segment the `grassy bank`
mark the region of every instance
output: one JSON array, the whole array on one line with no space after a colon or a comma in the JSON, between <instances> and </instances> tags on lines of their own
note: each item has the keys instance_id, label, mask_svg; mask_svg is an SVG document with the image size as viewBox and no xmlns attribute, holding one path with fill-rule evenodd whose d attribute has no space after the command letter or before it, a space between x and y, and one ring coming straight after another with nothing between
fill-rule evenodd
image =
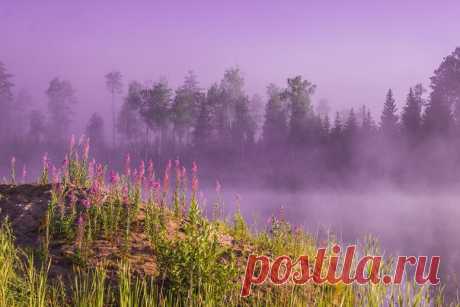
<instances>
[{"instance_id":1,"label":"grassy bank","mask_svg":"<svg viewBox=\"0 0 460 307\"><path fill-rule=\"evenodd\" d=\"M281 212L268 221L264 231L252 231L238 211L231 217L223 217L220 196L206 202L210 215L203 215L204 198L199 192L198 168L194 163L189 172L176 160L160 171L150 162L133 167L128 156L123 174L114 172L88 158L89 144L83 142L80 147L73 145L61 166L53 166L44 156L42 173L36 185L18 186L14 169L11 173L11 185L2 190L0 200L2 215L6 216L18 197L38 207L37 199L41 198L47 205L36 228L24 230L22 214L16 214L14 219L5 218L0 229L0 306L249 306L448 306L440 287L433 289L418 286L408 281L400 285L320 285L308 284L300 286L289 284L278 286L267 284L253 288L252 295L247 298L240 298L241 282L248 256L252 253L273 256L288 255L294 258L304 254L314 259L317 246L330 247L336 242L332 237L326 242L318 242L314 236L290 225ZM359 254L382 254L375 239L369 238L359 248ZM391 261L384 265L384 271L391 271ZM33 241L23 237L34 235ZM35 196L27 198L33 190ZM460 306L452 301L451 306Z\"/></svg>"}]
</instances>

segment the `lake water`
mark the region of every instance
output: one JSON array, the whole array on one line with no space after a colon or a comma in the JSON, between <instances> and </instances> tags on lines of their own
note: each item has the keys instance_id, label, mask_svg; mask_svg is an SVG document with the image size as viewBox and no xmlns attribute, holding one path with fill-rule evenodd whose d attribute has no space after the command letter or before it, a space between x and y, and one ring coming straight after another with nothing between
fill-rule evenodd
<instances>
[{"instance_id":1,"label":"lake water","mask_svg":"<svg viewBox=\"0 0 460 307\"><path fill-rule=\"evenodd\" d=\"M256 228L266 227L267 221L272 214L278 214L282 205L285 217L293 226L301 226L308 231L317 236L322 237L329 231L335 234L341 244L363 242L366 235L370 234L377 237L385 254L397 255L434 256L441 256L440 274L442 282L448 283L450 288L454 282L453 277L460 274L460 193L440 192L435 193L421 192L396 192L389 190L379 190L361 193L357 192L297 192L293 193L265 191L238 191L238 196L236 191L229 192L224 190L222 194L225 201L224 208L228 215L234 212L238 198L242 214L249 220L251 225ZM216 192L209 192L206 207L208 211Z\"/></svg>"}]
</instances>

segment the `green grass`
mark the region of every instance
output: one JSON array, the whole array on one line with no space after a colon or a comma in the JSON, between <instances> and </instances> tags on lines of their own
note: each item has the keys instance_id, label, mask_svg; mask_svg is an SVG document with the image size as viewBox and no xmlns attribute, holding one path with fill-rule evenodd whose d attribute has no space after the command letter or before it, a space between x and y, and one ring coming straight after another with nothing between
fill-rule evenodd
<instances>
[{"instance_id":1,"label":"green grass","mask_svg":"<svg viewBox=\"0 0 460 307\"><path fill-rule=\"evenodd\" d=\"M43 245L39 260L15 246L12 228L7 220L2 222L0 229L0 306L165 306L431 306L460 306L458 302L446 302L442 290L418 286L408 281L401 285L319 285L307 284L303 286L287 285L277 287L267 284L253 288L252 295L247 298L240 298L241 282L248 254L253 253L271 255L290 255L293 259L303 254L313 258L318 244L313 236L300 229L295 229L281 216L272 218L265 231L252 232L238 210L230 222L214 212L221 212L221 201L213 203L213 219L209 220L204 216L196 195L196 168L192 173L192 190L187 193L189 183L179 170L182 166L176 165L175 188L169 191L169 183L173 166L167 165L161 186L157 183L161 179L139 168L134 173L130 170L121 175L111 175L111 180L106 180L106 168L82 159L73 151L68 154L69 160L59 174L59 180L53 179L52 195L45 226L42 231ZM50 247L55 242L64 242L72 247L70 277L49 279L54 256ZM99 259L94 247L102 241L117 248L116 259ZM154 261L156 269L151 273L140 271L132 257L140 255ZM360 249L360 254L380 254L379 246L375 239L369 238ZM47 160L39 180L41 184L48 183L51 172ZM137 244L133 237L141 237L147 251L136 255ZM391 270L391 263L386 263L385 270ZM336 241L331 237L329 247Z\"/></svg>"}]
</instances>

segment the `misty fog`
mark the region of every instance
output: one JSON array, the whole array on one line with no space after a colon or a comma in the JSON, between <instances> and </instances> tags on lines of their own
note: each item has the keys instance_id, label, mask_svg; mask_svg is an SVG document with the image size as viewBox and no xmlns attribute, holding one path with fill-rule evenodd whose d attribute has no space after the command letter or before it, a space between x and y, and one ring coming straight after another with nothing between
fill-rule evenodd
<instances>
[{"instance_id":1,"label":"misty fog","mask_svg":"<svg viewBox=\"0 0 460 307\"><path fill-rule=\"evenodd\" d=\"M263 20L253 20L246 15L242 25L254 31L247 35L235 25L238 8L230 7L221 27L213 28L220 16L189 7L198 17L177 18L174 14L177 2L161 17L155 7L146 7L144 13L125 18L125 6L118 6L110 13L114 24L92 12L85 14L79 8L41 7L37 16L25 9L26 22L17 17L22 12L12 4L0 8L0 34L9 33L7 46L0 44L0 182L9 184L13 171L20 182L37 182L45 153L57 170L63 164L71 136L87 135L91 141L91 156L111 170L122 173L127 154L135 166L151 160L160 179L167 161L180 160L186 167L197 161L207 212L217 196L214 190L217 179L223 186L224 211L229 218L239 204L240 210L255 230L266 227L268 218L281 213L294 226L302 227L319 238L325 238L330 232L345 244L363 241L366 235L376 236L386 255L440 255L443 282L460 272L460 159L460 47L455 48L459 35L437 29L443 44L426 49L426 35L415 35L403 27L390 28L391 18L371 20L375 12L362 3L370 12L364 20L354 18L354 9L346 8L346 20L357 20L347 31L358 33L355 40L344 43L341 37L354 36L339 31L344 20L337 18L337 24L300 16L291 8L269 8ZM266 21L280 17L279 10L298 21L282 30ZM398 3L395 8L397 20L404 25L404 13L413 9ZM445 22L453 29L459 17L445 13ZM417 17L417 25L433 36L425 21ZM329 16L330 7L320 5L318 16ZM132 24L140 30L131 34L123 29ZM253 4L249 10L263 10L262 6ZM417 51L404 47L416 43ZM222 10L209 4L216 12Z\"/></svg>"}]
</instances>

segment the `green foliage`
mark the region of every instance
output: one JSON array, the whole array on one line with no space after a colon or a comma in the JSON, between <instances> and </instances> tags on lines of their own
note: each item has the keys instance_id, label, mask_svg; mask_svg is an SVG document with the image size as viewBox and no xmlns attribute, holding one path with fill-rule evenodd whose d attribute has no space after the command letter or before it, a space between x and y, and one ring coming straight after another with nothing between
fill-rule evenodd
<instances>
[{"instance_id":1,"label":"green foliage","mask_svg":"<svg viewBox=\"0 0 460 307\"><path fill-rule=\"evenodd\" d=\"M77 268L75 274L74 283L72 287L72 293L73 297L72 299L74 306L81 307L102 307L107 305L103 304L107 301L106 276L105 268L102 264L95 269L91 271L82 271Z\"/></svg>"},{"instance_id":2,"label":"green foliage","mask_svg":"<svg viewBox=\"0 0 460 307\"><path fill-rule=\"evenodd\" d=\"M271 256L288 255L294 259L301 255L308 255L310 259L314 258L317 247L314 237L299 228L294 228L284 219L283 212L271 218L267 230L252 234L238 208L233 218L233 223L228 223L218 215L220 199L216 205L214 219L210 222L203 215L193 189L187 213L186 204L185 182L176 182L176 189L170 192L158 189L150 191L148 202L143 199L144 192L142 178L136 178L133 183L129 176L123 176L121 180L115 178L108 186L104 179L104 168L98 165L96 174L89 176L87 158L80 159L76 153L70 153L68 164L59 183L55 181L54 170L51 198L43 229L43 256L38 261L15 247L13 234L8 221L0 225L0 306L205 306L383 306L447 306L442 291L434 294L431 289L420 287L412 283L388 286L382 284L358 286L308 284L303 286L287 285L280 287L265 285L255 288L252 296L244 299L240 297L240 278L243 273L246 254L252 252ZM56 239L65 239L67 243L74 243L78 248L74 257L73 285L47 279L52 258L48 256L49 248ZM158 275L143 276L129 263L133 230L138 235L148 237ZM90 261L91 247L95 240L107 240L117 245L121 252L114 274L108 274L113 268ZM381 254L377 240L368 237L358 253L367 254ZM384 263L384 272L391 272L391 261ZM336 240L332 237L327 240L329 249Z\"/></svg>"},{"instance_id":3,"label":"green foliage","mask_svg":"<svg viewBox=\"0 0 460 307\"><path fill-rule=\"evenodd\" d=\"M222 247L219 243L216 230L214 224L208 222L202 217L198 205L194 199L192 199L188 216L183 225L183 232L177 234L176 238L168 238L167 228L163 227L159 232L153 234L152 239L159 267L161 271L161 277L165 286L173 292L184 296L191 295L195 295L204 299L207 295L206 291L207 287L213 286L215 291L219 293L224 297L227 291L233 288L236 272L230 251ZM224 256L228 256L226 260Z\"/></svg>"},{"instance_id":4,"label":"green foliage","mask_svg":"<svg viewBox=\"0 0 460 307\"><path fill-rule=\"evenodd\" d=\"M250 234L250 233L247 225L243 217L240 212L239 208L238 208L234 215L232 232L231 233L236 240L245 241L249 240Z\"/></svg>"}]
</instances>

